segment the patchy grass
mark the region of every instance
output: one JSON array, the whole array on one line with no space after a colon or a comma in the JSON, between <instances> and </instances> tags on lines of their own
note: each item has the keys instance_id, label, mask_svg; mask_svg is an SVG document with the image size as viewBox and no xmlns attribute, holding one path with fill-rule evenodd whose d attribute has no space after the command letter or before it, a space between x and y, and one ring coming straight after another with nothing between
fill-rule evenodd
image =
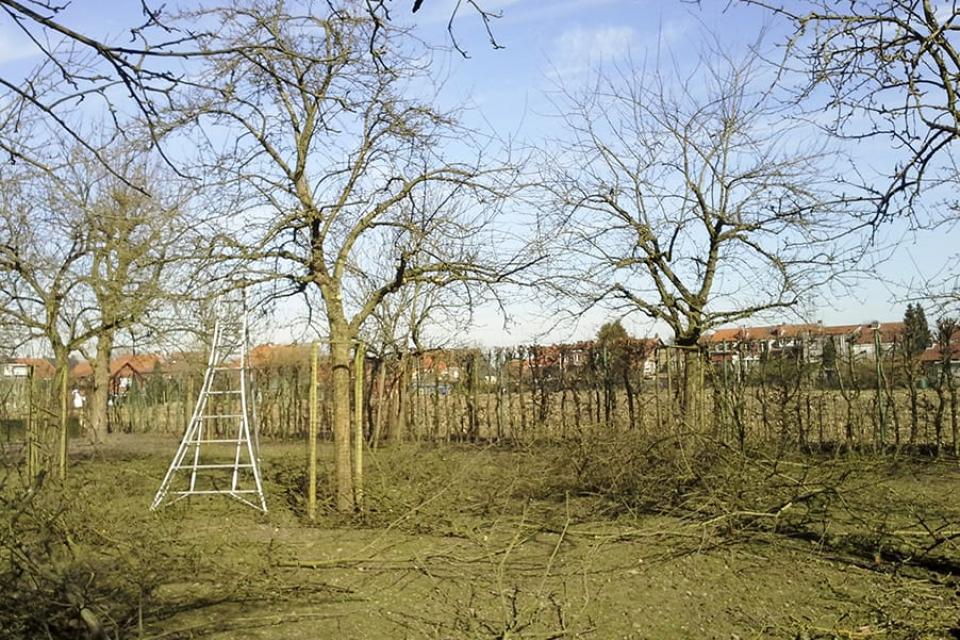
<instances>
[{"instance_id":1,"label":"patchy grass","mask_svg":"<svg viewBox=\"0 0 960 640\"><path fill-rule=\"evenodd\" d=\"M151 514L147 509L177 443L160 437L115 436L103 449L79 451L66 488L49 482L38 495L24 497L10 478L5 487L0 637L91 636L130 638L814 638L954 638L960 634L958 582L960 506L957 464L840 458L768 460L759 451L746 458L708 446L678 452L670 443L617 438L511 448L452 445L398 445L368 454L366 513L344 518L326 507L312 524L304 519L305 446L265 443L263 465L270 511L265 516L226 498L193 499ZM322 478L330 475L332 450L323 449Z\"/></svg>"}]
</instances>

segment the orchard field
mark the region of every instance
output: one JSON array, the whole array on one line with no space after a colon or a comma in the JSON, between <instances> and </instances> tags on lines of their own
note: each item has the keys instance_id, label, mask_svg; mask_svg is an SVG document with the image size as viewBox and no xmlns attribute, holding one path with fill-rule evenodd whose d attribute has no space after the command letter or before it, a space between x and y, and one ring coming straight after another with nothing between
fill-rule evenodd
<instances>
[{"instance_id":1,"label":"orchard field","mask_svg":"<svg viewBox=\"0 0 960 640\"><path fill-rule=\"evenodd\" d=\"M100 447L75 442L68 483L38 492L21 492L15 475L8 472L3 485L3 635L8 637L229 638L953 638L960 634L960 500L956 488L960 473L956 461L873 457L853 451L835 455L772 458L758 450L746 454L703 440L678 448L675 441L620 434L527 445L394 444L367 455L366 511L354 516L340 515L329 504L312 523L304 516L305 446L265 441L262 450L269 513L261 514L225 497L194 497L153 513L147 509L177 441L169 436L114 434ZM320 460L331 460L332 451L322 448ZM322 480L321 497L331 493Z\"/></svg>"}]
</instances>

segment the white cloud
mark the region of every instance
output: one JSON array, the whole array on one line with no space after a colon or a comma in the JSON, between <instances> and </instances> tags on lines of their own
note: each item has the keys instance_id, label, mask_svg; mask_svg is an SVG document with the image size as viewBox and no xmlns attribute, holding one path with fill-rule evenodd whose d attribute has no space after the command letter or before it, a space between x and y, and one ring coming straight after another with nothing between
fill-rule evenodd
<instances>
[{"instance_id":1,"label":"white cloud","mask_svg":"<svg viewBox=\"0 0 960 640\"><path fill-rule=\"evenodd\" d=\"M627 26L606 26L608 27L590 28L576 27L565 31L555 39L554 44L558 59L564 62L584 64L603 62L620 58L628 52L635 37L634 29Z\"/></svg>"},{"instance_id":2,"label":"white cloud","mask_svg":"<svg viewBox=\"0 0 960 640\"><path fill-rule=\"evenodd\" d=\"M588 72L592 67L622 58L628 54L636 39L635 29L627 26L608 26L593 28L587 28L578 26L566 30L554 39L552 45L552 53L549 57L552 68L550 75L560 78L567 82Z\"/></svg>"},{"instance_id":3,"label":"white cloud","mask_svg":"<svg viewBox=\"0 0 960 640\"><path fill-rule=\"evenodd\" d=\"M7 25L0 24L0 64L36 55L38 51L35 45L21 32Z\"/></svg>"}]
</instances>

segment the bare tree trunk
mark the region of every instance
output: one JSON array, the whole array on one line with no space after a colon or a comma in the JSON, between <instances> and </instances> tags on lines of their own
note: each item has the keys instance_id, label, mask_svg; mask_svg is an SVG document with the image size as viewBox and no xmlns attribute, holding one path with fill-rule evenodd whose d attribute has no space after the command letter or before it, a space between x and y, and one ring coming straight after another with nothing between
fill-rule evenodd
<instances>
[{"instance_id":1,"label":"bare tree trunk","mask_svg":"<svg viewBox=\"0 0 960 640\"><path fill-rule=\"evenodd\" d=\"M90 407L90 414L91 438L94 443L99 443L102 439L102 434L107 433L108 409L110 386L110 362L113 346L113 336L108 333L104 333L98 336L96 352L92 366L94 382Z\"/></svg>"},{"instance_id":2,"label":"bare tree trunk","mask_svg":"<svg viewBox=\"0 0 960 640\"><path fill-rule=\"evenodd\" d=\"M655 411L656 429L659 433L663 429L664 419L661 407L661 393L662 395L661 372L662 368L661 363L661 353L663 350L658 347L655 352L655 368L653 381L654 383L654 397Z\"/></svg>"},{"instance_id":3,"label":"bare tree trunk","mask_svg":"<svg viewBox=\"0 0 960 640\"><path fill-rule=\"evenodd\" d=\"M623 371L623 378L625 390L627 398L628 410L628 429L632 430L636 428L635 392L630 379L630 373L631 363L628 362Z\"/></svg>"},{"instance_id":4,"label":"bare tree trunk","mask_svg":"<svg viewBox=\"0 0 960 640\"><path fill-rule=\"evenodd\" d=\"M67 469L69 435L68 431L69 421L69 354L63 350L59 350L55 353L56 363L57 396L59 407L59 428L58 463L60 481L65 480Z\"/></svg>"},{"instance_id":5,"label":"bare tree trunk","mask_svg":"<svg viewBox=\"0 0 960 640\"><path fill-rule=\"evenodd\" d=\"M951 425L953 454L955 458L960 457L960 441L958 441L958 395L956 385L952 382L952 373L950 373L950 397L951 419Z\"/></svg>"},{"instance_id":6,"label":"bare tree trunk","mask_svg":"<svg viewBox=\"0 0 960 640\"><path fill-rule=\"evenodd\" d=\"M559 355L559 381L561 393L560 400L560 432L561 439L565 439L567 434L567 399L568 393L567 380L565 372L566 368L566 356L565 352L562 348Z\"/></svg>"},{"instance_id":7,"label":"bare tree trunk","mask_svg":"<svg viewBox=\"0 0 960 640\"><path fill-rule=\"evenodd\" d=\"M398 382L397 386L398 398L397 420L394 428L389 435L389 440L400 442L404 440L407 436L407 432L410 425L409 414L409 400L410 387L408 371L408 356L405 350L401 354L399 360Z\"/></svg>"},{"instance_id":8,"label":"bare tree trunk","mask_svg":"<svg viewBox=\"0 0 960 640\"><path fill-rule=\"evenodd\" d=\"M498 351L496 356L497 374L496 405L497 441L502 441L505 437L507 405L504 394L505 390L504 375L507 360L503 357L502 351ZM510 384L508 379L507 384Z\"/></svg>"},{"instance_id":9,"label":"bare tree trunk","mask_svg":"<svg viewBox=\"0 0 960 640\"><path fill-rule=\"evenodd\" d=\"M683 350L684 373L682 382L683 386L681 400L681 408L683 423L691 430L698 430L697 418L700 414L701 392L701 372L702 364L699 350L694 346Z\"/></svg>"},{"instance_id":10,"label":"bare tree trunk","mask_svg":"<svg viewBox=\"0 0 960 640\"><path fill-rule=\"evenodd\" d=\"M905 355L906 361L907 382L909 394L910 408L910 420L909 443L912 446L916 444L916 438L918 430L919 411L918 408L918 396L915 377L916 377L916 367L913 359Z\"/></svg>"},{"instance_id":11,"label":"bare tree trunk","mask_svg":"<svg viewBox=\"0 0 960 640\"><path fill-rule=\"evenodd\" d=\"M467 412L468 423L467 430L467 439L472 442L476 441L479 437L480 428L479 423L478 382L478 367L476 354L469 354L466 359L465 363L468 388L465 397Z\"/></svg>"},{"instance_id":12,"label":"bare tree trunk","mask_svg":"<svg viewBox=\"0 0 960 640\"><path fill-rule=\"evenodd\" d=\"M355 505L351 458L351 384L350 365L351 361L349 332L342 326L331 321L330 332L330 356L332 371L332 428L334 437L335 463L336 509L341 512L350 512L355 509Z\"/></svg>"}]
</instances>

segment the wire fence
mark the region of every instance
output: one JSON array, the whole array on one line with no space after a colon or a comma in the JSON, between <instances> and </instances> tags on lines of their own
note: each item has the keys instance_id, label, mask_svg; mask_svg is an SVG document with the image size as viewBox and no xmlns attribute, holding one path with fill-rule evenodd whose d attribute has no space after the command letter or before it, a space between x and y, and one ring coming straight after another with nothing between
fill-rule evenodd
<instances>
[{"instance_id":1,"label":"wire fence","mask_svg":"<svg viewBox=\"0 0 960 640\"><path fill-rule=\"evenodd\" d=\"M692 388L682 351L674 348L573 347L528 347L484 350L468 349L365 359L362 409L364 434L373 446L385 441L532 441L570 438L590 430L638 431L656 436L692 429L734 446L774 445L783 448L914 446L956 452L958 445L958 378L948 364L910 361L893 357L882 358L879 368L872 357L839 358L833 367L787 355L751 360L701 357ZM157 371L140 374L110 399L108 430L115 432L181 434L189 421L204 374L198 366L195 370ZM251 390L256 402L260 436L285 440L305 437L308 431L310 384L309 348L281 363L253 367ZM52 379L0 378L0 441L24 440L30 423L40 431L58 428L57 389ZM332 409L329 365L321 361L316 381L320 436L330 438ZM71 410L70 430L82 438L89 407ZM695 389L695 402L684 398L689 388Z\"/></svg>"}]
</instances>

